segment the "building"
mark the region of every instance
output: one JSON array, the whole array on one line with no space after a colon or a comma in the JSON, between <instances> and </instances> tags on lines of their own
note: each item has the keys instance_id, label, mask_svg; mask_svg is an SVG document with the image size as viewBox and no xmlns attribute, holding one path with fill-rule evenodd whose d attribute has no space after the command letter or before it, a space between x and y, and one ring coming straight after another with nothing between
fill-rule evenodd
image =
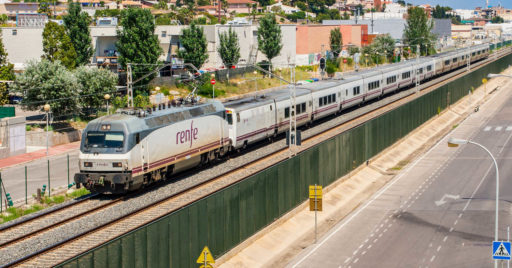
<instances>
[{"instance_id":1,"label":"building","mask_svg":"<svg viewBox=\"0 0 512 268\"><path fill-rule=\"evenodd\" d=\"M368 20L358 20L358 24L363 24L368 26L368 33L373 34L389 34L393 38L397 40L402 39L404 30L405 30L406 20L404 19L395 19L373 20ZM451 19L434 19L434 27L431 31L439 37L437 38L445 38L451 36ZM356 22L353 20L324 20L322 25L346 25L353 24Z\"/></svg>"},{"instance_id":2,"label":"building","mask_svg":"<svg viewBox=\"0 0 512 268\"><path fill-rule=\"evenodd\" d=\"M388 3L390 4L386 4L386 8L385 8L384 12L389 13L396 14L400 14L404 15L407 14L407 7L401 5L396 3Z\"/></svg>"},{"instance_id":3,"label":"building","mask_svg":"<svg viewBox=\"0 0 512 268\"><path fill-rule=\"evenodd\" d=\"M316 64L322 56L322 52L330 50L329 44L330 31L334 29L339 29L342 35L342 40L345 47L352 46L360 47L368 45L368 26L363 24L357 25L296 25L296 65L305 65Z\"/></svg>"},{"instance_id":4,"label":"building","mask_svg":"<svg viewBox=\"0 0 512 268\"><path fill-rule=\"evenodd\" d=\"M14 21L16 20L18 15L21 14L31 14L38 15L39 3L35 2L24 3L18 2L14 2L12 3L8 3L0 4L0 14L4 14L7 15L9 20L13 20Z\"/></svg>"}]
</instances>

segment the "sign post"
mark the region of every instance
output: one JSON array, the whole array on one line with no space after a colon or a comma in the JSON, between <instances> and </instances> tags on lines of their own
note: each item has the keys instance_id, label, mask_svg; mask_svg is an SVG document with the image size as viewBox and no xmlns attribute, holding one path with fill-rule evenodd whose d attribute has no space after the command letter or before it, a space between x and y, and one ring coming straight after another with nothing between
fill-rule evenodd
<instances>
[{"instance_id":1,"label":"sign post","mask_svg":"<svg viewBox=\"0 0 512 268\"><path fill-rule=\"evenodd\" d=\"M492 256L494 260L505 260L510 261L511 257L511 243L508 241L493 241L492 246Z\"/></svg>"},{"instance_id":2,"label":"sign post","mask_svg":"<svg viewBox=\"0 0 512 268\"><path fill-rule=\"evenodd\" d=\"M316 185L310 185L309 188L310 209L310 211L315 211L315 245L317 242L317 211L322 211L322 186L318 185L314 184Z\"/></svg>"},{"instance_id":3,"label":"sign post","mask_svg":"<svg viewBox=\"0 0 512 268\"><path fill-rule=\"evenodd\" d=\"M214 264L215 262L212 255L207 246L205 246L201 253L196 262L199 264L203 264L199 267L202 268L211 268L213 267L209 264Z\"/></svg>"},{"instance_id":4,"label":"sign post","mask_svg":"<svg viewBox=\"0 0 512 268\"><path fill-rule=\"evenodd\" d=\"M215 76L213 73L211 76L211 81L210 81L213 88L212 93L213 99L215 98L215 94L214 87L216 82L215 77Z\"/></svg>"}]
</instances>

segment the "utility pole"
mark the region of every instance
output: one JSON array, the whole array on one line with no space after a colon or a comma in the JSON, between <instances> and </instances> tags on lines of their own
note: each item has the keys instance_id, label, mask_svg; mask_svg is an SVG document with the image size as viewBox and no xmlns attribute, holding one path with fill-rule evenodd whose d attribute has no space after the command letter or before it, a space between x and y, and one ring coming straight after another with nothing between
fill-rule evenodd
<instances>
[{"instance_id":1,"label":"utility pole","mask_svg":"<svg viewBox=\"0 0 512 268\"><path fill-rule=\"evenodd\" d=\"M374 34L374 23L373 10L371 10L371 33Z\"/></svg>"},{"instance_id":2,"label":"utility pole","mask_svg":"<svg viewBox=\"0 0 512 268\"><path fill-rule=\"evenodd\" d=\"M417 45L416 60L416 92L419 92L420 79L419 68L420 50L420 45Z\"/></svg>"},{"instance_id":3,"label":"utility pole","mask_svg":"<svg viewBox=\"0 0 512 268\"><path fill-rule=\"evenodd\" d=\"M131 63L127 63L127 84L128 102L128 106L129 108L133 108L134 107L133 98L133 90L132 85L133 87L132 80L132 72Z\"/></svg>"},{"instance_id":4,"label":"utility pole","mask_svg":"<svg viewBox=\"0 0 512 268\"><path fill-rule=\"evenodd\" d=\"M295 155L295 149L297 145L296 120L296 93L295 70L295 65L293 64L291 65L290 80L291 83L290 88L291 101L290 112L290 116L289 143L289 147L291 154L291 156Z\"/></svg>"}]
</instances>

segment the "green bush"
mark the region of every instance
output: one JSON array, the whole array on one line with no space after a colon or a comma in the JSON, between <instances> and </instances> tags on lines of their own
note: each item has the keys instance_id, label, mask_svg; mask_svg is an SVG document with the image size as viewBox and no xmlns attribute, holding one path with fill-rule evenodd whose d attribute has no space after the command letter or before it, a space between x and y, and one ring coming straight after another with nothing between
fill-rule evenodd
<instances>
[{"instance_id":1,"label":"green bush","mask_svg":"<svg viewBox=\"0 0 512 268\"><path fill-rule=\"evenodd\" d=\"M336 63L334 63L330 61L328 61L327 64L326 68L326 72L330 75L334 74L337 70L337 68L335 64Z\"/></svg>"},{"instance_id":2,"label":"green bush","mask_svg":"<svg viewBox=\"0 0 512 268\"><path fill-rule=\"evenodd\" d=\"M29 125L26 125L26 131L31 131L32 129L33 128Z\"/></svg>"}]
</instances>

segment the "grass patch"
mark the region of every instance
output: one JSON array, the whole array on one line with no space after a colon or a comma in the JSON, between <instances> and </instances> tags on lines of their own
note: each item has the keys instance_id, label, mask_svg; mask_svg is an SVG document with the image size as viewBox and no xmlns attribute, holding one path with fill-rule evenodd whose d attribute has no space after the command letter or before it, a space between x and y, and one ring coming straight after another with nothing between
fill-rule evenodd
<instances>
[{"instance_id":1,"label":"grass patch","mask_svg":"<svg viewBox=\"0 0 512 268\"><path fill-rule=\"evenodd\" d=\"M395 166L391 168L391 170L398 171L400 170L410 162L406 160L402 160L404 161L401 161Z\"/></svg>"},{"instance_id":2,"label":"grass patch","mask_svg":"<svg viewBox=\"0 0 512 268\"><path fill-rule=\"evenodd\" d=\"M458 127L458 124L456 124L452 126L452 129L454 129Z\"/></svg>"},{"instance_id":3,"label":"grass patch","mask_svg":"<svg viewBox=\"0 0 512 268\"><path fill-rule=\"evenodd\" d=\"M59 204L71 199L75 199L91 193L85 188L81 188L76 190L69 194L56 195L51 197L45 196L40 204L36 204L32 205L27 208L17 207L11 207L7 209L7 213L0 215L0 223L4 223L35 212L42 210L42 209L50 207L54 205Z\"/></svg>"}]
</instances>

